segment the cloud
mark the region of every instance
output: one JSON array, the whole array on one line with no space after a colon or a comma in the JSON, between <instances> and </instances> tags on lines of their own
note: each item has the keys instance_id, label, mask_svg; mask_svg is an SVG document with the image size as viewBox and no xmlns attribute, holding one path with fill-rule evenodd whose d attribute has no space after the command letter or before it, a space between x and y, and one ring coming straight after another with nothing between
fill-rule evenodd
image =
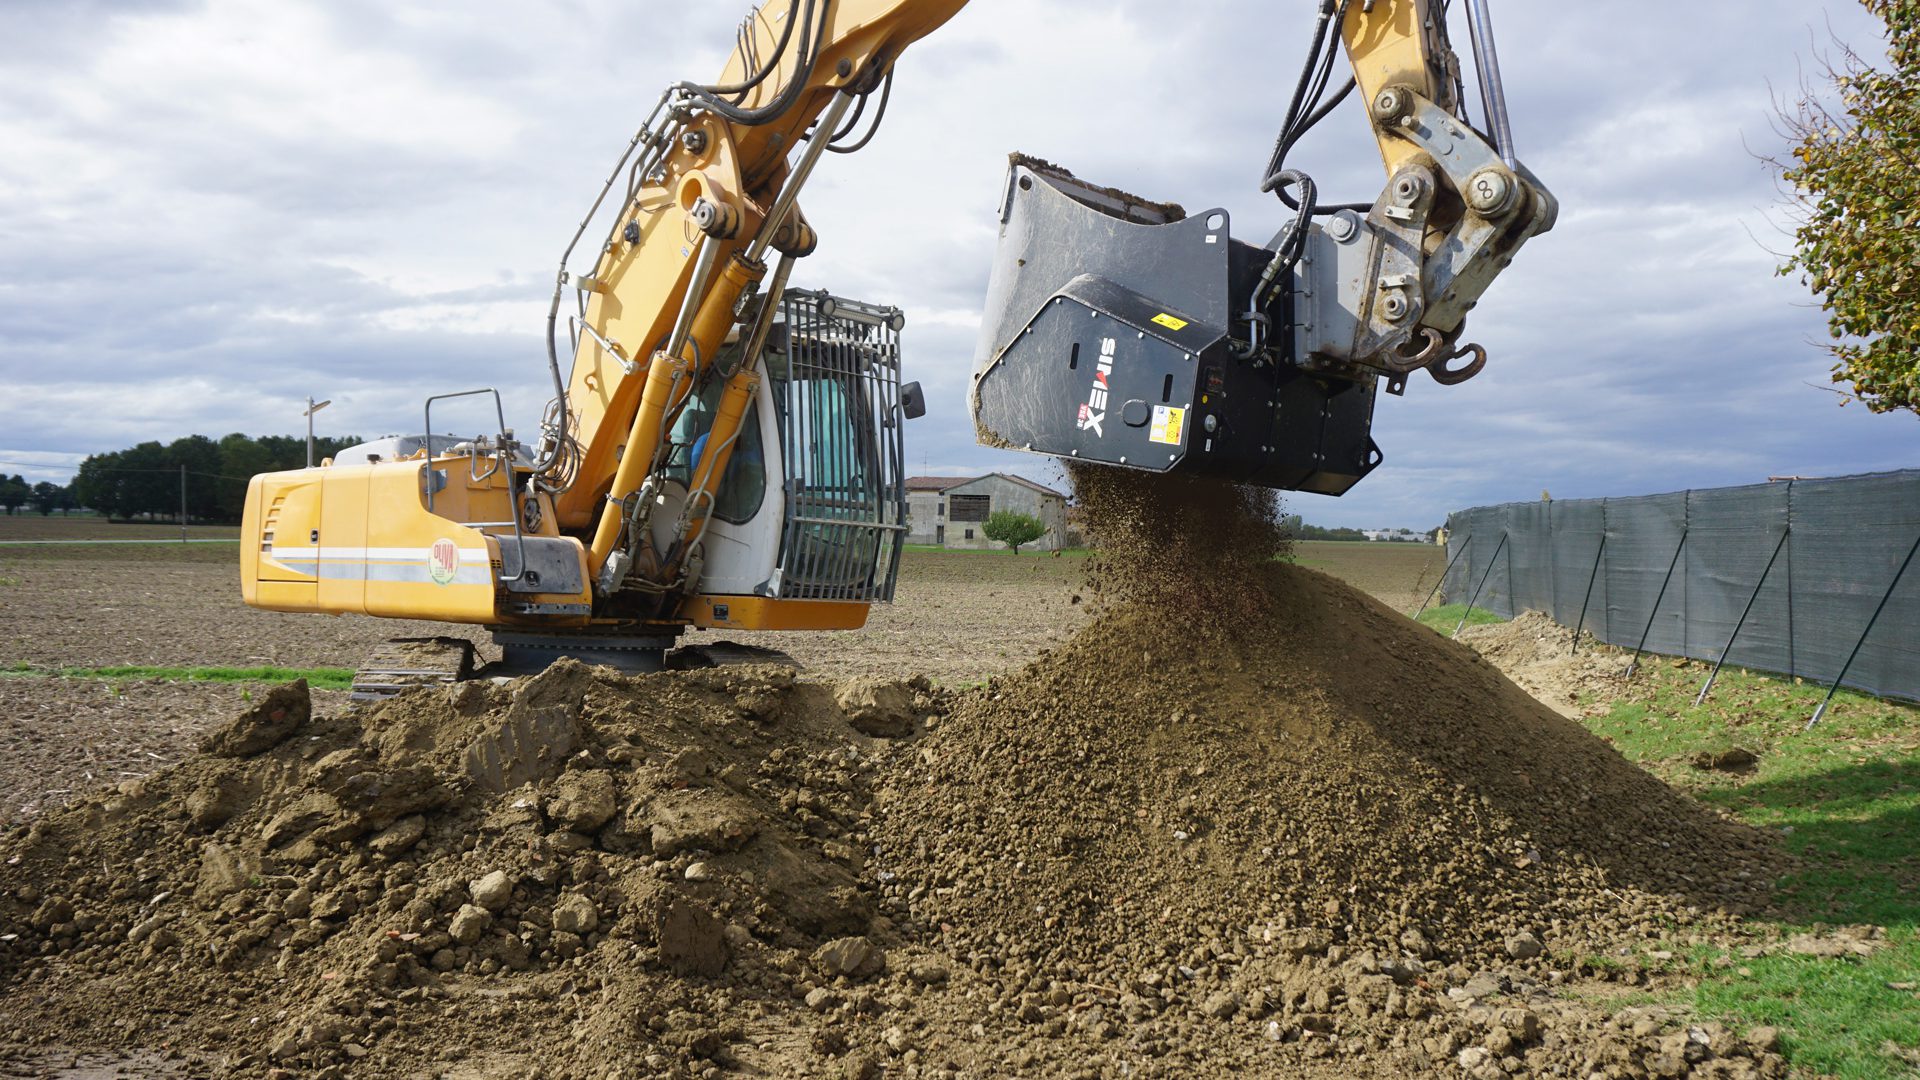
<instances>
[{"instance_id":1,"label":"cloud","mask_svg":"<svg viewBox=\"0 0 1920 1080\"><path fill-rule=\"evenodd\" d=\"M146 438L296 430L306 394L333 397L329 428L371 435L415 429L427 393L494 384L507 396L513 425L530 431L547 395L543 313L560 253L618 152L668 81L718 72L744 6L700 4L669 17L620 0L399 6L364 0L217 0L108 4L30 0L0 7L0 385L0 458L60 464ZM1789 86L1830 20L1843 39L1870 43L1874 23L1854 5L1758 0L1729 23L1724 11L1634 0L1606 6L1496 5L1519 151L1563 201L1559 228L1534 242L1474 315L1471 333L1494 354L1485 376L1452 390L1418 379L1406 399L1381 399L1376 431L1389 463L1342 501L1298 495L1294 508L1323 524L1428 526L1461 506L1518 498L1631 493L1911 464L1920 432L1910 420L1835 408L1827 391L1822 319L1795 282L1775 278L1774 184L1749 147L1771 147L1770 87ZM927 384L933 411L908 430L914 471L1012 470L1057 483L1050 460L977 448L965 406L1007 152L1026 150L1140 195L1232 210L1236 234L1263 242L1286 221L1283 207L1255 191L1305 43L1307 15L1245 0L1186 6L1174 20L1158 0L978 0L902 59L887 126L865 153L827 160L803 202L824 242L796 282L906 308L909 376ZM1359 101L1349 101L1295 153L1332 199L1370 198L1382 181Z\"/></svg>"}]
</instances>

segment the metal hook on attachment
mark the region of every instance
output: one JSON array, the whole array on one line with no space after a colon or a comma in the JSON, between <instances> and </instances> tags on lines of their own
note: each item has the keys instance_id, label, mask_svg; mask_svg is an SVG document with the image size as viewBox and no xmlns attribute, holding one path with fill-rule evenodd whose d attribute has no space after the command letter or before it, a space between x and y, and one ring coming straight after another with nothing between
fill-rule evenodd
<instances>
[{"instance_id":1,"label":"metal hook on attachment","mask_svg":"<svg viewBox=\"0 0 1920 1080\"><path fill-rule=\"evenodd\" d=\"M1425 338L1419 353L1409 356L1398 348L1388 350L1384 363L1387 370L1398 375L1408 374L1433 363L1441 357L1445 344L1445 339L1440 333L1429 327L1420 327L1419 331Z\"/></svg>"},{"instance_id":2,"label":"metal hook on attachment","mask_svg":"<svg viewBox=\"0 0 1920 1080\"><path fill-rule=\"evenodd\" d=\"M1469 344L1428 367L1429 374L1440 384L1451 386L1466 382L1480 373L1486 365L1487 355L1485 348L1477 344ZM1449 368L1448 363L1470 354L1474 357L1473 361L1462 368Z\"/></svg>"}]
</instances>

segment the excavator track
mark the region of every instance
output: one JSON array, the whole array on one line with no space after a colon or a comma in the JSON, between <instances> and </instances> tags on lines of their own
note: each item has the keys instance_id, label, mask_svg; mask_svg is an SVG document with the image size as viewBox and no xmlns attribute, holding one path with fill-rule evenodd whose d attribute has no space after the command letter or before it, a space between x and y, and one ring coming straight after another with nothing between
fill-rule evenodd
<instances>
[{"instance_id":1,"label":"excavator track","mask_svg":"<svg viewBox=\"0 0 1920 1080\"><path fill-rule=\"evenodd\" d=\"M451 684L471 678L475 670L475 653L473 643L464 639L447 637L391 639L369 657L356 672L351 687L353 701L374 701L387 699L419 686Z\"/></svg>"},{"instance_id":2,"label":"excavator track","mask_svg":"<svg viewBox=\"0 0 1920 1080\"><path fill-rule=\"evenodd\" d=\"M695 670L707 668L742 665L773 665L798 669L803 666L789 654L781 650L723 640L679 647L666 654L665 663L666 670Z\"/></svg>"}]
</instances>

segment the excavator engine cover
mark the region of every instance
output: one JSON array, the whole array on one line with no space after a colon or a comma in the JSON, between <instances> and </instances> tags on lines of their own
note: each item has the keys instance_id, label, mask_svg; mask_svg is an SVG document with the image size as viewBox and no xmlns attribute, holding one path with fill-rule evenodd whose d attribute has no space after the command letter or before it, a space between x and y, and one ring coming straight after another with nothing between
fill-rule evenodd
<instances>
[{"instance_id":1,"label":"excavator engine cover","mask_svg":"<svg viewBox=\"0 0 1920 1080\"><path fill-rule=\"evenodd\" d=\"M1017 157L1009 175L1001 217L1001 237L990 284L972 403L981 440L991 445L1156 472L1211 476L1273 488L1341 495L1382 462L1370 432L1377 379L1368 373L1351 380L1297 369L1272 349L1247 353L1231 334L1273 253L1233 239L1224 209L1188 217L1179 208L1088 185L1040 162ZM1290 342L1292 328L1275 325L1266 340ZM1291 310L1290 295L1273 309Z\"/></svg>"}]
</instances>

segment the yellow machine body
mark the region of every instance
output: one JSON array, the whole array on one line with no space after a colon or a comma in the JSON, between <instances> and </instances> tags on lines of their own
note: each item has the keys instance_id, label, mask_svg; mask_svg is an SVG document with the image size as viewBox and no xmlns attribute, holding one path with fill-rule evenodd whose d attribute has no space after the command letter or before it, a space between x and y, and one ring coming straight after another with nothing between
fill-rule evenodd
<instances>
[{"instance_id":1,"label":"yellow machine body","mask_svg":"<svg viewBox=\"0 0 1920 1080\"><path fill-rule=\"evenodd\" d=\"M492 625L560 628L592 626L590 586L566 593L512 593L499 583L516 538L511 526L465 524L507 521L508 494L502 475L471 481L472 458L461 456L355 465L335 465L255 476L250 482L242 526L241 571L243 598L251 607L288 612L366 615L397 619ZM699 594L688 598L675 618L659 621L659 629L804 630L852 630L866 625L868 603L774 599L760 596ZM550 529L530 535L571 545L578 560L580 581L589 581L585 546ZM427 476L437 473L451 479L426 509Z\"/></svg>"}]
</instances>

